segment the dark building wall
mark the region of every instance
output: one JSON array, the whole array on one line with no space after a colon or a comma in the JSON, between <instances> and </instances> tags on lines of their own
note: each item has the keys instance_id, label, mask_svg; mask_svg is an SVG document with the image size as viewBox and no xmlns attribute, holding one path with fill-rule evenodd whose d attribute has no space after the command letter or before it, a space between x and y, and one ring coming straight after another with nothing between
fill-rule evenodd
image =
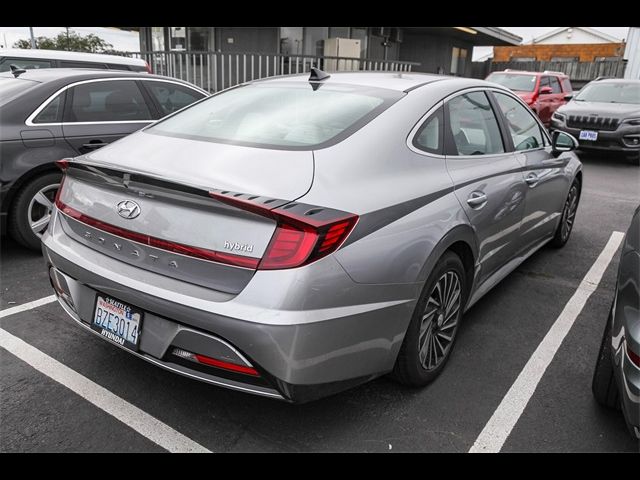
<instances>
[{"instance_id":1,"label":"dark building wall","mask_svg":"<svg viewBox=\"0 0 640 480\"><path fill-rule=\"evenodd\" d=\"M385 48L383 44L384 40L384 37L370 34L368 41L368 51L367 58L379 60L385 59ZM399 60L400 43L389 40L387 47L387 53L386 60Z\"/></svg>"},{"instance_id":2,"label":"dark building wall","mask_svg":"<svg viewBox=\"0 0 640 480\"><path fill-rule=\"evenodd\" d=\"M465 41L445 36L433 35L421 33L412 33L405 31L403 41L400 45L400 60L418 62L422 65L413 68L414 71L430 73L438 73L438 68L442 68L442 73L451 74L451 64L453 47L458 47L468 50L465 70L456 74L463 76L469 76L471 73L471 61L473 50L473 44Z\"/></svg>"},{"instance_id":3,"label":"dark building wall","mask_svg":"<svg viewBox=\"0 0 640 480\"><path fill-rule=\"evenodd\" d=\"M221 52L241 52L264 53L277 53L279 50L279 27L218 27L216 30L217 40L216 44ZM231 44L229 39L233 39Z\"/></svg>"}]
</instances>

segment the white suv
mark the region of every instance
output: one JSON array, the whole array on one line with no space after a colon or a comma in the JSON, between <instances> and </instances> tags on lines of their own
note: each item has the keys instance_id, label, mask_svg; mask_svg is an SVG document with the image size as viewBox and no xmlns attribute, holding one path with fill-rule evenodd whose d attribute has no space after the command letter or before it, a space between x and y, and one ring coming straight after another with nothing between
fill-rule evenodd
<instances>
[{"instance_id":1,"label":"white suv","mask_svg":"<svg viewBox=\"0 0 640 480\"><path fill-rule=\"evenodd\" d=\"M11 64L18 68L25 69L54 68L90 68L123 70L152 73L147 62L141 59L115 55L38 49L0 49L0 72L11 71Z\"/></svg>"}]
</instances>

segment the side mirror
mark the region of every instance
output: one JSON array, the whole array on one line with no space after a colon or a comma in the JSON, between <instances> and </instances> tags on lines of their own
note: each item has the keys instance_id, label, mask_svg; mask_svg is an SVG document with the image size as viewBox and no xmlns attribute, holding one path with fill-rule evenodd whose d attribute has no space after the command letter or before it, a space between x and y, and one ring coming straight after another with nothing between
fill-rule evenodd
<instances>
[{"instance_id":1,"label":"side mirror","mask_svg":"<svg viewBox=\"0 0 640 480\"><path fill-rule=\"evenodd\" d=\"M545 86L540 88L539 93L541 95L551 94L552 92L552 88L548 86Z\"/></svg>"},{"instance_id":2,"label":"side mirror","mask_svg":"<svg viewBox=\"0 0 640 480\"><path fill-rule=\"evenodd\" d=\"M573 99L574 95L572 92L571 94L567 94L564 96L564 100L567 101L569 101Z\"/></svg>"},{"instance_id":3,"label":"side mirror","mask_svg":"<svg viewBox=\"0 0 640 480\"><path fill-rule=\"evenodd\" d=\"M579 147L579 143L577 139L573 136L565 132L555 130L552 134L552 149L554 154L558 155L563 152L573 151Z\"/></svg>"}]
</instances>

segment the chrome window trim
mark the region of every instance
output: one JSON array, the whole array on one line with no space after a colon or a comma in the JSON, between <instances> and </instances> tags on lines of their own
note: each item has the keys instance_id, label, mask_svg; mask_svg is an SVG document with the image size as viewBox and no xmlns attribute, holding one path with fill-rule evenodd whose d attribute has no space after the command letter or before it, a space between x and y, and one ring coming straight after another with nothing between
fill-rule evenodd
<instances>
[{"instance_id":1,"label":"chrome window trim","mask_svg":"<svg viewBox=\"0 0 640 480\"><path fill-rule=\"evenodd\" d=\"M408 134L406 144L409 149L418 154L425 156L437 158L467 159L474 158L484 158L500 156L510 154L517 154L546 149L552 143L546 130L537 116L531 112L529 108L520 98L509 91L494 87L470 87L450 94L438 102L433 106L421 117ZM515 150L508 152L496 153L480 155L450 155L448 156L426 152L414 146L413 143L416 135L424 123L436 110L455 97L475 91L481 91L485 92L490 91L504 94L516 100L527 109L538 125L543 135L546 139L549 145L527 150ZM499 129L501 124L498 124Z\"/></svg>"},{"instance_id":2,"label":"chrome window trim","mask_svg":"<svg viewBox=\"0 0 640 480\"><path fill-rule=\"evenodd\" d=\"M123 121L102 121L80 122L62 122L34 123L33 121L38 114L43 110L59 95L68 89L79 85L91 83L113 81L122 81L126 80L133 81L153 81L177 84L206 95L204 98L208 97L209 93L199 88L174 80L153 78L133 77L114 77L110 78L102 78L85 80L72 83L61 88L49 97L37 108L29 115L24 124L31 127L45 126L82 125L111 124L122 124L151 123L160 119L131 120Z\"/></svg>"}]
</instances>

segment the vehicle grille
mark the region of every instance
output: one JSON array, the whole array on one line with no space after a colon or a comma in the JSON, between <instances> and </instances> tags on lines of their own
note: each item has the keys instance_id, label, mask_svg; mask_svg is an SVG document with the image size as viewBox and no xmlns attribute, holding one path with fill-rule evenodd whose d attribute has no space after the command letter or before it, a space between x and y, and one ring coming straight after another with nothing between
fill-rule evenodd
<instances>
[{"instance_id":1,"label":"vehicle grille","mask_svg":"<svg viewBox=\"0 0 640 480\"><path fill-rule=\"evenodd\" d=\"M614 118L589 116L569 115L567 121L567 126L571 128L611 131L616 130L619 124L619 120Z\"/></svg>"}]
</instances>

